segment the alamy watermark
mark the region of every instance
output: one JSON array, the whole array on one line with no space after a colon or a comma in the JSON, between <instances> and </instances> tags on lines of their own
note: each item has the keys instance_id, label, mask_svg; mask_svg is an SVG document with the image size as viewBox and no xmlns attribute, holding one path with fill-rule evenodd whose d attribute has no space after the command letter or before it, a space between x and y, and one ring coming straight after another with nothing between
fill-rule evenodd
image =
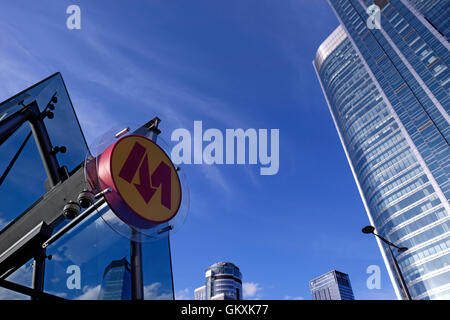
<instances>
[{"instance_id":1,"label":"alamy watermark","mask_svg":"<svg viewBox=\"0 0 450 320\"><path fill-rule=\"evenodd\" d=\"M381 289L381 270L379 266L377 265L371 265L366 269L366 273L371 275L366 279L366 284L367 288L371 290L376 289Z\"/></svg>"},{"instance_id":2,"label":"alamy watermark","mask_svg":"<svg viewBox=\"0 0 450 320\"><path fill-rule=\"evenodd\" d=\"M366 22L368 28L371 29L381 29L381 12L380 7L374 4L370 5L372 6L367 7L366 12L369 16Z\"/></svg>"},{"instance_id":3,"label":"alamy watermark","mask_svg":"<svg viewBox=\"0 0 450 320\"><path fill-rule=\"evenodd\" d=\"M77 5L71 5L67 7L66 12L66 13L70 15L67 19L66 21L66 25L69 30L80 29L81 29L81 10L79 6Z\"/></svg>"},{"instance_id":4,"label":"alamy watermark","mask_svg":"<svg viewBox=\"0 0 450 320\"><path fill-rule=\"evenodd\" d=\"M66 285L69 290L72 290L77 289L77 290L81 289L81 270L79 266L77 265L71 265L67 267L66 273L69 275L66 281Z\"/></svg>"},{"instance_id":5,"label":"alamy watermark","mask_svg":"<svg viewBox=\"0 0 450 320\"><path fill-rule=\"evenodd\" d=\"M270 129L270 142L269 140L269 129L257 129L250 128L244 131L243 129L225 129L225 139L223 134L219 129L209 128L203 132L203 126L202 121L194 121L193 136L190 131L184 128L180 128L173 131L171 136L171 140L178 143L173 148L171 152L171 158L175 165L184 164L211 164L243 165L248 164L253 165L260 164L260 175L274 175L278 173L279 169L279 129ZM204 141L208 144L203 146Z\"/></svg>"}]
</instances>

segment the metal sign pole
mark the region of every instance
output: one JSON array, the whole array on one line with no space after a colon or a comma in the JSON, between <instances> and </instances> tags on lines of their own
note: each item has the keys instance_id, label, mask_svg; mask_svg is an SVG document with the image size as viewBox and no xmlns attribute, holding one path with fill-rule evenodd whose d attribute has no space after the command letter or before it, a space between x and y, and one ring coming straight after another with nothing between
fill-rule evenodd
<instances>
[{"instance_id":1,"label":"metal sign pole","mask_svg":"<svg viewBox=\"0 0 450 320\"><path fill-rule=\"evenodd\" d=\"M143 284L142 261L142 249L140 241L140 232L131 227L132 239L130 243L131 255L131 282L132 300L144 300L143 291Z\"/></svg>"},{"instance_id":2,"label":"metal sign pole","mask_svg":"<svg viewBox=\"0 0 450 320\"><path fill-rule=\"evenodd\" d=\"M143 283L142 256L141 236L140 232L131 227L132 239L130 243L131 255L130 259L131 261L131 276L132 300L144 300ZM157 137L161 131L157 128L161 119L156 118L152 120L147 132L144 135L151 140L156 143Z\"/></svg>"}]
</instances>

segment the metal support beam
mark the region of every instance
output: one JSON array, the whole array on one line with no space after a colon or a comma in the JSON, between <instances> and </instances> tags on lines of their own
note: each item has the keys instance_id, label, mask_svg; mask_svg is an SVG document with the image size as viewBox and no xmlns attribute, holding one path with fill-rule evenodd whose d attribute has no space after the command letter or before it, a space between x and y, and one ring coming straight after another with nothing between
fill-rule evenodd
<instances>
[{"instance_id":1,"label":"metal support beam","mask_svg":"<svg viewBox=\"0 0 450 320\"><path fill-rule=\"evenodd\" d=\"M10 274L10 270L17 269L24 264L31 258L38 255L40 251L42 243L49 239L53 230L45 222L41 222L26 234L9 246L9 248L0 253L0 277L4 278L6 274Z\"/></svg>"},{"instance_id":2,"label":"metal support beam","mask_svg":"<svg viewBox=\"0 0 450 320\"><path fill-rule=\"evenodd\" d=\"M47 130L43 121L39 107L36 101L34 101L21 110L17 112L0 122L0 145L13 134L24 122L28 120L40 154L45 170L47 174L49 183L51 188L60 182L59 165L56 156L52 151L52 145ZM43 291L45 268L45 258L46 254L45 250L41 250L35 258L33 266L33 288L39 291Z\"/></svg>"},{"instance_id":3,"label":"metal support beam","mask_svg":"<svg viewBox=\"0 0 450 320\"><path fill-rule=\"evenodd\" d=\"M43 292L44 290L45 269L46 251L45 249L41 249L34 259L33 266L32 282L33 288L34 289L39 292ZM32 297L32 299L37 299L37 297Z\"/></svg>"},{"instance_id":4,"label":"metal support beam","mask_svg":"<svg viewBox=\"0 0 450 320\"><path fill-rule=\"evenodd\" d=\"M31 114L28 108L24 108L20 110L21 111L16 112L0 122L0 146L16 131L20 128L22 124L26 122L29 118Z\"/></svg>"},{"instance_id":5,"label":"metal support beam","mask_svg":"<svg viewBox=\"0 0 450 320\"><path fill-rule=\"evenodd\" d=\"M16 283L11 282L6 280L0 279L0 287L2 287L22 294L27 295L33 298L41 300L66 300L66 299L53 295L47 293L41 292L35 289L30 288Z\"/></svg>"},{"instance_id":6,"label":"metal support beam","mask_svg":"<svg viewBox=\"0 0 450 320\"><path fill-rule=\"evenodd\" d=\"M47 174L50 186L52 187L61 181L59 173L59 164L55 154L52 151L52 145L46 128L43 119L41 118L39 108L35 100L26 107L31 111L32 115L29 119L31 129L46 172Z\"/></svg>"},{"instance_id":7,"label":"metal support beam","mask_svg":"<svg viewBox=\"0 0 450 320\"><path fill-rule=\"evenodd\" d=\"M31 129L47 175L50 187L53 187L61 181L59 173L59 165L56 156L52 151L52 145L38 106L37 102L34 101L27 106L32 114L29 119ZM43 291L44 284L46 252L44 248L35 258L33 266L33 288L40 291Z\"/></svg>"},{"instance_id":8,"label":"metal support beam","mask_svg":"<svg viewBox=\"0 0 450 320\"><path fill-rule=\"evenodd\" d=\"M131 228L132 239L130 243L130 251L132 286L132 300L143 300L144 298L143 288L142 251L142 247L140 239L141 236L139 231L138 231L133 228ZM151 140L156 143L157 137L161 131L157 128L161 120L156 117L143 126L135 131L135 134L139 134L145 136Z\"/></svg>"},{"instance_id":9,"label":"metal support beam","mask_svg":"<svg viewBox=\"0 0 450 320\"><path fill-rule=\"evenodd\" d=\"M45 249L51 244L58 240L60 238L65 234L68 232L81 222L107 201L103 198L102 198L96 202L91 206L66 225L63 227L46 241L42 244L42 248Z\"/></svg>"}]
</instances>

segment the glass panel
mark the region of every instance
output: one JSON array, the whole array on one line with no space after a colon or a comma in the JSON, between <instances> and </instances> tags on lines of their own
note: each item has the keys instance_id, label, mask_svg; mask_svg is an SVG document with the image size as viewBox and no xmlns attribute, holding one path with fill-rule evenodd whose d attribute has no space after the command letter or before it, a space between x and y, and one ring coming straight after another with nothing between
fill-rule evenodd
<instances>
[{"instance_id":1,"label":"glass panel","mask_svg":"<svg viewBox=\"0 0 450 320\"><path fill-rule=\"evenodd\" d=\"M33 260L29 260L29 261L17 270L12 274L5 279L14 283L29 287L31 287L32 279L32 266ZM5 300L30 300L30 297L17 292L0 287L0 301Z\"/></svg>"},{"instance_id":2,"label":"glass panel","mask_svg":"<svg viewBox=\"0 0 450 320\"><path fill-rule=\"evenodd\" d=\"M58 152L57 156L60 166L67 166L69 173L83 162L88 150L86 143L64 83L61 74L57 73L0 104L0 119L4 119L22 108L21 101L25 106L35 100L41 111L45 109L55 93L58 100L53 111L54 119L45 118L44 122L53 146L66 146L67 152L63 154ZM0 188L0 200L2 207L0 214L0 230L34 203L46 192L44 184L47 178L42 162L32 135L31 135L19 157L4 181ZM29 123L24 123L7 141L0 146L0 174L2 174L30 132Z\"/></svg>"},{"instance_id":3,"label":"glass panel","mask_svg":"<svg viewBox=\"0 0 450 320\"><path fill-rule=\"evenodd\" d=\"M47 254L52 255L52 259L46 263L45 291L68 299L93 300L105 299L120 300L129 300L131 296L130 239L115 232L101 216L109 209L105 204L100 211L93 214L53 244L47 248ZM172 271L168 235L155 241L142 243L144 294L144 298L149 300L164 299L173 299Z\"/></svg>"},{"instance_id":4,"label":"glass panel","mask_svg":"<svg viewBox=\"0 0 450 320\"><path fill-rule=\"evenodd\" d=\"M44 182L47 178L42 162L33 137L31 136L28 141L21 154L0 187L0 202L3 206L0 210L0 230L19 215L42 196L46 191L44 186ZM17 131L4 143L0 147L0 174L2 174L30 131L29 126L25 124Z\"/></svg>"}]
</instances>

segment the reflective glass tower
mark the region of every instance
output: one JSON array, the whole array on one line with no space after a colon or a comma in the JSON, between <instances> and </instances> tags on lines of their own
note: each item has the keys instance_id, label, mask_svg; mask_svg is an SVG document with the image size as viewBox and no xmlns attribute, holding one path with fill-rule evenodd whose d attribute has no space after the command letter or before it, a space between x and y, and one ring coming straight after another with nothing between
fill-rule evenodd
<instances>
[{"instance_id":1,"label":"reflective glass tower","mask_svg":"<svg viewBox=\"0 0 450 320\"><path fill-rule=\"evenodd\" d=\"M105 270L104 275L103 281L100 292L99 296L99 300L131 300L131 266L129 262L124 258L120 260L112 261Z\"/></svg>"},{"instance_id":2,"label":"reflective glass tower","mask_svg":"<svg viewBox=\"0 0 450 320\"><path fill-rule=\"evenodd\" d=\"M408 288L413 299L450 299L450 227L449 212L450 182L449 117L450 101L449 44L444 36L407 0L328 0L341 25L329 36L319 48L313 63L371 223L380 235L400 246L410 248L404 253L395 253ZM377 240L398 297L404 297L388 251L384 244ZM380 28L373 28L368 8L375 4L380 10Z\"/></svg>"},{"instance_id":3,"label":"reflective glass tower","mask_svg":"<svg viewBox=\"0 0 450 320\"><path fill-rule=\"evenodd\" d=\"M219 262L207 269L205 274L206 280L205 286L198 288L194 291L194 296L195 300L242 300L242 275L238 267L229 262Z\"/></svg>"},{"instance_id":4,"label":"reflective glass tower","mask_svg":"<svg viewBox=\"0 0 450 320\"><path fill-rule=\"evenodd\" d=\"M329 272L314 279L310 281L310 288L313 300L354 300L354 297L349 277L347 274L334 270Z\"/></svg>"},{"instance_id":5,"label":"reflective glass tower","mask_svg":"<svg viewBox=\"0 0 450 320\"><path fill-rule=\"evenodd\" d=\"M419 11L426 20L439 32L449 40L450 38L450 0L408 0L415 10Z\"/></svg>"}]
</instances>

